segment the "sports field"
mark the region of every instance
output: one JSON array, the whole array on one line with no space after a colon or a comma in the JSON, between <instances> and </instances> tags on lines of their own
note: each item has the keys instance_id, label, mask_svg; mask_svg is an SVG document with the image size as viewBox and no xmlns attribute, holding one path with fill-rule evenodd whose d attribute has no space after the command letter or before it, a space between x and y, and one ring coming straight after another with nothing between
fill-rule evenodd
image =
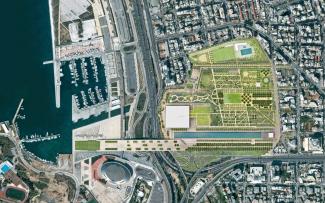
<instances>
[{"instance_id":1,"label":"sports field","mask_svg":"<svg viewBox=\"0 0 325 203\"><path fill-rule=\"evenodd\" d=\"M232 63L235 64L265 63L269 63L268 57L255 38L249 38L251 39L240 40L236 40L207 48L189 54L189 58L194 66L200 66L211 65ZM247 49L243 49L242 52L240 50L236 50L236 44L245 44L250 47L253 52L250 56L246 57L241 57L241 53L247 52Z\"/></svg>"}]
</instances>

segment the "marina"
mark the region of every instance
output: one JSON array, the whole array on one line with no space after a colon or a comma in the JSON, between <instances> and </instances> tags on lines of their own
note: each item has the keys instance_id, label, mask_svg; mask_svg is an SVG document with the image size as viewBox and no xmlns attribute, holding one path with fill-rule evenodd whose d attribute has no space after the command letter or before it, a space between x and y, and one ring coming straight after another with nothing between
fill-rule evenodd
<instances>
[{"instance_id":1,"label":"marina","mask_svg":"<svg viewBox=\"0 0 325 203\"><path fill-rule=\"evenodd\" d=\"M108 96L106 75L104 66L100 57L88 57L84 58L80 58L61 62L61 77L64 77L64 81L70 84L70 90L74 101L78 110L84 110L91 107L107 102L109 97ZM69 69L68 74L64 69Z\"/></svg>"},{"instance_id":2,"label":"marina","mask_svg":"<svg viewBox=\"0 0 325 203\"><path fill-rule=\"evenodd\" d=\"M45 141L56 139L60 138L60 134L52 134L54 133L49 134L48 131L45 136L34 134L35 135L25 136L25 138L20 140L22 141L20 142L25 143L29 143Z\"/></svg>"},{"instance_id":3,"label":"marina","mask_svg":"<svg viewBox=\"0 0 325 203\"><path fill-rule=\"evenodd\" d=\"M18 128L21 139L26 139L26 136L37 135L45 136L48 131L49 135L61 135L57 138L34 142L24 142L22 146L28 151L43 160L55 162L59 153L71 153L71 134L72 130L71 117L71 95L67 92L55 91L57 87L65 88L65 83L58 86L54 86L55 82L54 63L50 63L42 64L46 61L55 61L55 58L52 47L49 7L48 1L31 0L27 2L14 0L4 2L4 7L15 9L19 13L19 17L15 16L9 21L4 22L4 26L11 29L14 27L15 32L1 32L2 48L4 51L1 58L2 75L5 76L0 81L1 96L0 115L0 121L8 121L12 122L14 117L14 121ZM11 15L11 9L5 9L1 14L7 16ZM56 92L60 99L59 103L60 108L56 108ZM18 106L23 98L22 106ZM60 78L60 70L58 75Z\"/></svg>"}]
</instances>

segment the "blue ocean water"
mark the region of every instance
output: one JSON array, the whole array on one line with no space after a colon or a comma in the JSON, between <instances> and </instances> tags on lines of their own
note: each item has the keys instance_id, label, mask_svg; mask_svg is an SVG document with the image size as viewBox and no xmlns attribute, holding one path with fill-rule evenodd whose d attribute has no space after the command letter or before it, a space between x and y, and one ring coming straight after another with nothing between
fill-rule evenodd
<instances>
[{"instance_id":1,"label":"blue ocean water","mask_svg":"<svg viewBox=\"0 0 325 203\"><path fill-rule=\"evenodd\" d=\"M18 124L21 136L36 134L43 135L47 133L61 134L61 139L37 143L26 144L26 148L39 157L54 161L58 153L71 153L71 147L71 108L69 105L65 105L59 110L55 108L53 77L53 69L52 65L43 66L42 62L52 58L50 24L48 2L47 0L30 0L26 1L14 0L2 1L2 10L0 14L2 21L0 36L1 51L0 58L1 62L0 71L0 121L9 120L11 121L21 98L24 98L23 109L19 114L27 116L25 120L18 120ZM67 97L63 95L63 103L71 102L71 98Z\"/></svg>"}]
</instances>

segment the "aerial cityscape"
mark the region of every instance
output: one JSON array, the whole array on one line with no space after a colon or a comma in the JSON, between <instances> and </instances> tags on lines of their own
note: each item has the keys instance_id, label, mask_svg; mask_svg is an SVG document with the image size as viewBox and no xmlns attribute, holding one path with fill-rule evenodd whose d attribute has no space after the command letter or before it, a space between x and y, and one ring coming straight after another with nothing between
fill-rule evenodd
<instances>
[{"instance_id":1,"label":"aerial cityscape","mask_svg":"<svg viewBox=\"0 0 325 203\"><path fill-rule=\"evenodd\" d=\"M325 203L325 0L45 0L32 0L24 2L13 0L5 3L3 17L7 31L1 34L3 47L0 107L0 202L18 203L199 203Z\"/></svg>"}]
</instances>

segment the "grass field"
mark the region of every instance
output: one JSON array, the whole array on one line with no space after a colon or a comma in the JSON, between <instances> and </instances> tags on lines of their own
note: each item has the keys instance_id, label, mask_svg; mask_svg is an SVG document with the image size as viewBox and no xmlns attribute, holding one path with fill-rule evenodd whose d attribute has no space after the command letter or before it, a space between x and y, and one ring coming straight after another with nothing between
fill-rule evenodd
<instances>
[{"instance_id":1,"label":"grass field","mask_svg":"<svg viewBox=\"0 0 325 203\"><path fill-rule=\"evenodd\" d=\"M269 59L265 52L260 45L257 39L253 38L242 40L235 40L219 45L214 46L194 52L189 54L189 58L194 66L200 66L218 64L223 64L231 62L238 64L245 64L254 63L252 64L261 63L269 63ZM236 52L234 48L235 44L239 43L246 43L253 48L253 52L252 56L243 58L239 56Z\"/></svg>"},{"instance_id":2,"label":"grass field","mask_svg":"<svg viewBox=\"0 0 325 203\"><path fill-rule=\"evenodd\" d=\"M209 105L194 105L191 111L191 114L204 113L211 113L212 111L211 106Z\"/></svg>"},{"instance_id":3,"label":"grass field","mask_svg":"<svg viewBox=\"0 0 325 203\"><path fill-rule=\"evenodd\" d=\"M210 113L214 112L213 111L210 105L194 105L191 111L191 117L197 118L196 119L198 127L199 126L209 126L210 124Z\"/></svg>"},{"instance_id":4,"label":"grass field","mask_svg":"<svg viewBox=\"0 0 325 203\"><path fill-rule=\"evenodd\" d=\"M216 47L209 52L212 59L212 63L220 62L222 61L235 60L236 58L236 57L233 45L229 47Z\"/></svg>"},{"instance_id":5,"label":"grass field","mask_svg":"<svg viewBox=\"0 0 325 203\"><path fill-rule=\"evenodd\" d=\"M223 151L192 151L176 152L172 152L175 158L183 169L189 171L195 171L220 158L227 156L259 156L263 155L267 153L267 151L229 151L225 150Z\"/></svg>"},{"instance_id":6,"label":"grass field","mask_svg":"<svg viewBox=\"0 0 325 203\"><path fill-rule=\"evenodd\" d=\"M213 110L210 105L194 105L191 111L191 117L194 117L196 120L196 124L199 126L210 126L210 115L213 111Z\"/></svg>"},{"instance_id":7,"label":"grass field","mask_svg":"<svg viewBox=\"0 0 325 203\"><path fill-rule=\"evenodd\" d=\"M86 140L88 141L75 141L75 150L82 150L91 151L95 151L100 149L100 142L95 140L88 140L90 141Z\"/></svg>"},{"instance_id":8,"label":"grass field","mask_svg":"<svg viewBox=\"0 0 325 203\"><path fill-rule=\"evenodd\" d=\"M229 104L241 103L241 94L237 93L225 93L224 96L224 103L231 103Z\"/></svg>"},{"instance_id":9,"label":"grass field","mask_svg":"<svg viewBox=\"0 0 325 203\"><path fill-rule=\"evenodd\" d=\"M211 115L207 114L204 114L206 115L197 115L196 118L198 127L199 126L209 126L210 124L210 120L209 116Z\"/></svg>"},{"instance_id":10,"label":"grass field","mask_svg":"<svg viewBox=\"0 0 325 203\"><path fill-rule=\"evenodd\" d=\"M205 69L207 70L203 70L201 71L200 86L202 88L207 88L212 87L213 81L213 77L210 69Z\"/></svg>"}]
</instances>

